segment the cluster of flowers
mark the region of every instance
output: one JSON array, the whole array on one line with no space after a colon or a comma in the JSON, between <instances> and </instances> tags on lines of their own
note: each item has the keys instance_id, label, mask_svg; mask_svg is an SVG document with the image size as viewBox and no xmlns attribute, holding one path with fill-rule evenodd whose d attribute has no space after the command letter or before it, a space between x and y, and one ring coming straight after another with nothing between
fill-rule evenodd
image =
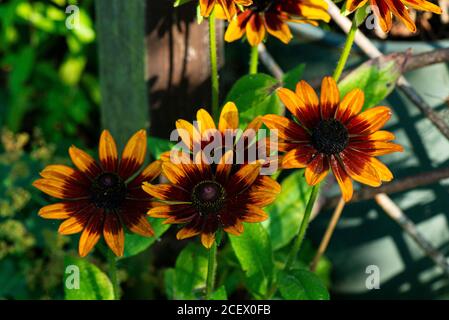
<instances>
[{"instance_id":1,"label":"cluster of flowers","mask_svg":"<svg viewBox=\"0 0 449 320\"><path fill-rule=\"evenodd\" d=\"M132 136L124 148L120 160L115 141L107 130L103 131L99 144L99 162L83 151L73 146L69 149L70 158L77 169L62 165L50 165L40 173L42 178L34 182L34 186L49 195L64 200L62 202L45 206L38 213L43 218L64 220L59 227L59 232L66 235L82 232L79 243L79 255L85 257L103 235L105 242L118 257L124 254L124 228L143 236L152 236L154 232L146 216L165 219L165 223L184 225L177 233L178 240L200 235L202 244L208 248L213 244L217 230L221 229L236 236L243 232L243 222L255 224L269 218L262 208L272 203L281 190L280 185L271 177L261 174L261 168L266 164L264 159L235 163L236 150L228 147L217 164L203 161L203 149L210 141L210 137L236 131L239 127L239 113L234 103L229 102L223 108L217 125L207 111L199 109L195 125L185 120L178 120L176 124L177 130L188 134L179 135L188 149L171 151L141 170L146 155L147 139L145 130L140 130ZM363 112L364 94L358 89L351 91L340 101L340 95L335 81L330 77L325 77L322 82L320 99L311 86L304 81L297 83L296 93L283 87L277 90L277 94L293 116L293 120L277 115L270 114L255 118L244 131L258 131L264 123L270 130L278 130L279 163L282 169L305 168L305 178L309 185L319 184L331 170L341 188L344 200L349 201L352 196L352 179L371 186L378 186L384 181L391 181L393 174L375 157L397 151L402 151L402 147L392 142L394 135L386 131L379 131L392 115L388 107L375 107ZM160 184L154 183L161 174L169 182ZM193 152L195 143L201 145L200 151ZM247 146L258 141L246 141ZM240 145L237 138L233 146Z\"/></svg>"},{"instance_id":2,"label":"cluster of flowers","mask_svg":"<svg viewBox=\"0 0 449 320\"><path fill-rule=\"evenodd\" d=\"M328 6L325 0L200 0L200 12L203 17L208 17L214 9L218 17L229 21L229 25L225 35L225 41L231 42L240 39L246 34L247 40L252 46L256 46L264 40L267 32L287 44L293 37L287 22L306 23L317 26L319 21L329 22ZM416 27L408 12L407 8L411 8L441 14L441 8L425 0L370 0L369 5L376 16L379 25L384 32L389 32L392 26L392 16L394 15L405 24L410 31L415 32ZM347 11L352 12L368 4L368 0L347 0L345 6Z\"/></svg>"}]
</instances>

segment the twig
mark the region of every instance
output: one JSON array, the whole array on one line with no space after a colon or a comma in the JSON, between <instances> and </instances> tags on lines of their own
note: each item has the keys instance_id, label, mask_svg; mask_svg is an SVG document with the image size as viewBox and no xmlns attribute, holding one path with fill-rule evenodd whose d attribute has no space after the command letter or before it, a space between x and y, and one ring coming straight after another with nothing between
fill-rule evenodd
<instances>
[{"instance_id":1,"label":"twig","mask_svg":"<svg viewBox=\"0 0 449 320\"><path fill-rule=\"evenodd\" d=\"M428 52L417 54L410 57L407 61L404 67L404 72L406 72L418 69L427 66L434 64L445 62L449 61L449 48L441 48L443 49L438 49Z\"/></svg>"},{"instance_id":2,"label":"twig","mask_svg":"<svg viewBox=\"0 0 449 320\"><path fill-rule=\"evenodd\" d=\"M382 193L375 196L375 200L377 204L381 207L388 216L392 219L415 241L428 257L432 259L436 265L440 267L445 274L445 275L449 277L449 264L446 259L444 255L433 246L422 234L416 227L416 226L404 213L387 195Z\"/></svg>"},{"instance_id":3,"label":"twig","mask_svg":"<svg viewBox=\"0 0 449 320\"><path fill-rule=\"evenodd\" d=\"M428 105L403 76L401 76L397 83L398 88L412 101L437 128L449 141L449 127L441 117ZM358 31L355 37L355 42L360 49L368 56L371 58L376 58L383 55L366 36L362 32ZM329 7L328 11L332 18L340 27L345 33L349 32L351 25L351 21L340 13L340 9L330 0L326 0Z\"/></svg>"},{"instance_id":4,"label":"twig","mask_svg":"<svg viewBox=\"0 0 449 320\"><path fill-rule=\"evenodd\" d=\"M449 167L437 169L427 172L422 173L399 180L396 180L390 183L383 184L383 185L377 188L363 188L358 192L354 194L351 202L355 202L374 198L377 194L381 193L392 194L405 191L435 183L443 179L449 178ZM339 201L339 197L330 198L325 206L327 208L335 207Z\"/></svg>"},{"instance_id":5,"label":"twig","mask_svg":"<svg viewBox=\"0 0 449 320\"><path fill-rule=\"evenodd\" d=\"M279 80L282 80L284 73L283 71L277 63L269 53L263 43L262 43L258 45L259 58L260 60L275 78Z\"/></svg>"},{"instance_id":6,"label":"twig","mask_svg":"<svg viewBox=\"0 0 449 320\"><path fill-rule=\"evenodd\" d=\"M341 197L337 206L334 211L331 219L318 249L311 263L310 268L311 271L314 272L322 256L325 252L327 248L333 233L345 206L345 203L342 197Z\"/></svg>"}]
</instances>

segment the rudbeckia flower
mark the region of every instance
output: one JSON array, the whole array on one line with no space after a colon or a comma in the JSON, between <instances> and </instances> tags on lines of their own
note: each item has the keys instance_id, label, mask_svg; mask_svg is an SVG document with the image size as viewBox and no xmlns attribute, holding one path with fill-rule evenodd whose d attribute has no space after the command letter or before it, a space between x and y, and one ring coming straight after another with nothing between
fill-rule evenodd
<instances>
[{"instance_id":1,"label":"rudbeckia flower","mask_svg":"<svg viewBox=\"0 0 449 320\"><path fill-rule=\"evenodd\" d=\"M99 163L87 153L74 146L69 147L69 154L73 163L77 169L63 165L49 165L39 174L43 177L32 184L43 192L53 197L64 200L62 202L45 206L37 213L43 218L64 220L58 229L59 233L66 235L81 233L79 244L79 254L82 258L87 255L103 235L105 242L116 256L122 256L124 252L124 225L133 233L148 237L154 234L151 226L147 219L146 213L151 207L151 198L141 190L142 181L151 181L158 177L161 171L161 161L156 161L147 166L141 173L134 177L144 162L147 144L146 131L141 130L134 134L127 143L119 160L116 144L110 133L106 130L102 132L99 144Z\"/></svg>"},{"instance_id":2,"label":"rudbeckia flower","mask_svg":"<svg viewBox=\"0 0 449 320\"><path fill-rule=\"evenodd\" d=\"M222 12L227 19L230 20L236 15L237 11L236 7L237 5L248 6L252 4L252 0L200 0L200 12L201 16L208 18L215 6L219 6Z\"/></svg>"},{"instance_id":3,"label":"rudbeckia flower","mask_svg":"<svg viewBox=\"0 0 449 320\"><path fill-rule=\"evenodd\" d=\"M267 115L263 117L263 121L268 128L278 130L279 138L283 140L279 145L279 150L287 152L283 157L281 167L286 168L305 168L305 177L308 185L315 185L321 182L331 169L340 187L344 200L348 201L352 198L353 190L352 179L364 184L375 187L380 186L383 181L391 181L393 176L389 169L375 157L403 150L401 146L391 142L395 137L392 133L385 131L379 131L390 118L392 113L388 107L380 106L371 108L361 113L364 102L364 93L359 89L351 90L340 102L340 95L335 80L330 77L325 77L322 82L320 100L311 86L304 81L299 82L295 92L285 88L279 89L277 94L297 121L293 121L281 116L273 115Z\"/></svg>"},{"instance_id":4,"label":"rudbeckia flower","mask_svg":"<svg viewBox=\"0 0 449 320\"><path fill-rule=\"evenodd\" d=\"M225 40L231 42L240 39L246 33L247 39L251 46L256 46L264 40L267 32L285 43L289 43L292 38L291 32L287 22L308 23L314 25L319 25L315 20L322 20L327 22L331 19L327 11L328 7L324 0L254 0L252 5L240 12L230 23L225 34Z\"/></svg>"},{"instance_id":5,"label":"rudbeckia flower","mask_svg":"<svg viewBox=\"0 0 449 320\"><path fill-rule=\"evenodd\" d=\"M392 26L392 16L394 15L402 21L411 32L416 32L416 26L409 14L407 8L412 8L417 10L428 11L438 14L443 13L440 7L430 2L423 0L370 0L370 5L375 14L378 19L381 29L385 32L389 32ZM369 0L348 0L345 7L351 12L365 5Z\"/></svg>"},{"instance_id":6,"label":"rudbeckia flower","mask_svg":"<svg viewBox=\"0 0 449 320\"><path fill-rule=\"evenodd\" d=\"M217 126L210 114L204 109L198 110L197 117L195 125L185 120L181 119L176 122L178 133L184 144L190 150L183 150L189 152L192 159L196 156L196 153L205 151L208 147L213 146L215 151L220 151L219 156L230 150L234 150L234 154L233 164L237 166L243 164L256 160L264 160L263 168L268 169L278 168L277 157L271 157L270 148L277 149L277 143L270 141L270 137L261 138L258 131L263 124L261 115L254 118L239 134L239 113L236 106L233 102L229 102L222 109ZM169 158L169 152L163 155L160 159L165 160ZM220 160L217 156L214 160ZM230 137L233 137L231 141Z\"/></svg>"},{"instance_id":7,"label":"rudbeckia flower","mask_svg":"<svg viewBox=\"0 0 449 320\"><path fill-rule=\"evenodd\" d=\"M185 225L177 234L177 239L184 239L197 235L201 235L201 242L206 248L210 248L214 242L216 232L221 228L230 234L239 235L243 232L244 227L242 222L255 223L266 220L268 216L261 208L273 202L276 196L280 191L280 185L275 181L267 176L260 176L261 162L243 165L236 172L232 164L233 150L226 152L217 165L210 165L197 159L193 162L188 154L181 154L179 159L180 165L166 160L162 165L162 173L171 183L154 185L149 183L144 183L142 187L148 194L161 201L159 205L149 210L148 214L152 217L167 219L164 223Z\"/></svg>"}]
</instances>

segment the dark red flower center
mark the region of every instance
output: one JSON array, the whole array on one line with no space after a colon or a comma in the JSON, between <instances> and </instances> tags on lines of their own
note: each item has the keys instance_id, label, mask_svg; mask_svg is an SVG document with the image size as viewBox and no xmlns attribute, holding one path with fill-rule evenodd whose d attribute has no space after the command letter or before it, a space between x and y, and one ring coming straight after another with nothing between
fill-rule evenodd
<instances>
[{"instance_id":1,"label":"dark red flower center","mask_svg":"<svg viewBox=\"0 0 449 320\"><path fill-rule=\"evenodd\" d=\"M223 208L226 198L226 193L224 187L216 181L209 180L205 180L197 184L193 189L191 196L193 206L201 213L207 214L212 213L217 213Z\"/></svg>"},{"instance_id":2,"label":"dark red flower center","mask_svg":"<svg viewBox=\"0 0 449 320\"><path fill-rule=\"evenodd\" d=\"M330 119L326 120L321 120L317 126L312 130L312 135L311 140L313 145L316 150L327 155L337 154L345 149L349 141L348 131L344 125L339 121L335 119Z\"/></svg>"},{"instance_id":3,"label":"dark red flower center","mask_svg":"<svg viewBox=\"0 0 449 320\"><path fill-rule=\"evenodd\" d=\"M114 173L107 172L101 174L93 181L90 192L91 192L91 198L94 203L98 208L111 209L115 209L119 208L126 196L126 186L122 178L118 175Z\"/></svg>"},{"instance_id":4,"label":"dark red flower center","mask_svg":"<svg viewBox=\"0 0 449 320\"><path fill-rule=\"evenodd\" d=\"M277 2L277 0L253 0L253 4L250 6L250 10L257 12L264 12L268 11L275 2Z\"/></svg>"}]
</instances>

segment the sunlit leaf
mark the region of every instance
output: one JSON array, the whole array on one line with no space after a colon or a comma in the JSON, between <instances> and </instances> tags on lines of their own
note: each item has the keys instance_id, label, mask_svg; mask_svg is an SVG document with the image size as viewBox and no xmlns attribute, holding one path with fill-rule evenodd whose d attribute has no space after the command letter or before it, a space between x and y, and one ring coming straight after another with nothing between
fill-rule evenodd
<instances>
[{"instance_id":1,"label":"sunlit leaf","mask_svg":"<svg viewBox=\"0 0 449 320\"><path fill-rule=\"evenodd\" d=\"M111 282L105 273L102 272L98 267L91 263L86 259L84 259L66 256L64 262L65 266L64 283L65 300L110 300L114 299L113 287Z\"/></svg>"},{"instance_id":2,"label":"sunlit leaf","mask_svg":"<svg viewBox=\"0 0 449 320\"><path fill-rule=\"evenodd\" d=\"M245 271L247 285L252 294L257 298L261 298L265 296L270 288L273 278L273 270L274 268L271 242L267 232L261 224L245 224L243 233L239 236L229 235L231 244L243 270Z\"/></svg>"},{"instance_id":3,"label":"sunlit leaf","mask_svg":"<svg viewBox=\"0 0 449 320\"><path fill-rule=\"evenodd\" d=\"M329 300L329 294L326 288L318 276L308 270L302 269L297 269L286 272L283 271L278 274L278 284L279 290L283 298L289 300Z\"/></svg>"}]
</instances>

